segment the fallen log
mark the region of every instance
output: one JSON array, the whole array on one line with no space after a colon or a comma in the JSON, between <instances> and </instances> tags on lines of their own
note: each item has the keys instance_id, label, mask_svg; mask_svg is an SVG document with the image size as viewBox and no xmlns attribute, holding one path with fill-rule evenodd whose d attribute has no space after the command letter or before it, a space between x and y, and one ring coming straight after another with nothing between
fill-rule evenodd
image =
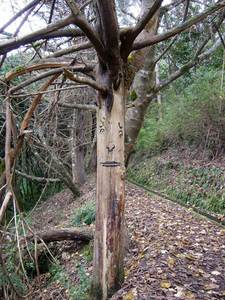
<instances>
[{"instance_id":1,"label":"fallen log","mask_svg":"<svg viewBox=\"0 0 225 300\"><path fill-rule=\"evenodd\" d=\"M94 232L88 227L83 227L79 228L77 227L75 228L53 229L46 231L37 232L32 235L27 236L27 241L33 241L36 237L38 242L41 242L42 240L46 243L59 241L70 240L75 240L88 241L92 240L94 236Z\"/></svg>"}]
</instances>

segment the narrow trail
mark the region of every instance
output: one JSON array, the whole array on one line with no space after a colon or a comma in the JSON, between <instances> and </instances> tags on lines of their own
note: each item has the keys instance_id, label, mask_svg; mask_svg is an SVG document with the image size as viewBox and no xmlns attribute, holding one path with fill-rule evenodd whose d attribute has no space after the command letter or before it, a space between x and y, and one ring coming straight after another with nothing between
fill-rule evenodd
<instances>
[{"instance_id":1,"label":"narrow trail","mask_svg":"<svg viewBox=\"0 0 225 300\"><path fill-rule=\"evenodd\" d=\"M126 191L126 223L128 228L129 244L125 260L125 281L122 287L111 299L116 300L173 300L177 299L184 300L206 300L225 299L225 229L183 207L157 196L151 195L141 188L127 182ZM77 204L71 200L72 195L66 191L54 196L43 204L45 216L42 220L38 220L37 227L42 226L68 226L69 217L77 208ZM70 246L61 242L58 246L62 255L62 260L58 254L60 262L66 269L71 282L76 285L78 281L74 260L76 256L76 242L70 242ZM47 281L42 283L37 292L39 296L34 299L69 299L65 289L57 284L49 285ZM95 185L93 181L87 183L83 189L83 195L78 202L83 203L95 198ZM53 207L59 208L60 203L68 203L60 206L60 216L54 213ZM85 268L91 277L92 270L91 261ZM67 216L65 223L61 224L64 215ZM39 207L37 212L39 216L43 208ZM60 297L49 295L56 295L57 289ZM64 260L67 252L68 260Z\"/></svg>"},{"instance_id":2,"label":"narrow trail","mask_svg":"<svg viewBox=\"0 0 225 300\"><path fill-rule=\"evenodd\" d=\"M127 299L166 300L181 299L186 300L190 299L203 300L225 299L225 229L216 225L213 223L176 204L157 196L150 196L143 189L129 183L127 187L126 212L126 218L130 239L129 251L126 260L126 279L122 289L111 299Z\"/></svg>"}]
</instances>

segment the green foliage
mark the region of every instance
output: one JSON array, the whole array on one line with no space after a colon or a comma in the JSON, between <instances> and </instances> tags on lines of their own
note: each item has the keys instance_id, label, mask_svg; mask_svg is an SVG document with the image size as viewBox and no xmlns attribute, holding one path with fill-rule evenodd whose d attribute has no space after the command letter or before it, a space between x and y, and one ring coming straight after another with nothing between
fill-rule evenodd
<instances>
[{"instance_id":1,"label":"green foliage","mask_svg":"<svg viewBox=\"0 0 225 300\"><path fill-rule=\"evenodd\" d=\"M20 71L16 69L19 68L23 66L25 61L27 58L27 56L25 60L25 56L22 54L18 54L18 53L14 55L9 55L11 56L7 57L3 65L0 70L0 76L5 74L10 71ZM24 70L24 67L23 68Z\"/></svg>"},{"instance_id":2,"label":"green foliage","mask_svg":"<svg viewBox=\"0 0 225 300\"><path fill-rule=\"evenodd\" d=\"M72 221L73 225L79 226L84 224L88 225L92 224L95 220L95 203L91 202L88 202L76 211L75 216L74 216Z\"/></svg>"},{"instance_id":3,"label":"green foliage","mask_svg":"<svg viewBox=\"0 0 225 300\"><path fill-rule=\"evenodd\" d=\"M163 99L162 110L163 118L159 120L159 109L157 103L152 104L150 111L143 128L140 133L138 142L137 149L146 149L154 154L159 153L171 146L183 145L184 144L193 146L208 150L211 156L217 155L225 146L225 97L220 88L221 73L210 70L206 70L203 68L194 75L192 84L184 88L184 85L182 92L177 94L177 90L174 86L168 89L163 95Z\"/></svg>"},{"instance_id":4,"label":"green foliage","mask_svg":"<svg viewBox=\"0 0 225 300\"><path fill-rule=\"evenodd\" d=\"M93 246L91 242L90 243L84 246L82 250L82 254L84 258L85 258L87 262L91 262L93 259Z\"/></svg>"},{"instance_id":5,"label":"green foliage","mask_svg":"<svg viewBox=\"0 0 225 300\"><path fill-rule=\"evenodd\" d=\"M28 211L34 207L36 203L39 199L40 195L42 195L42 202L48 198L56 193L61 191L63 187L63 184L59 182L51 183L42 183L35 181L27 179L19 175L16 175L16 183L21 200L20 204L24 211ZM51 177L51 175L45 173L46 171L40 163L35 157L30 146L26 143L24 149L19 158L17 162L18 166L18 169L23 171L24 173L36 176L37 177ZM44 189L44 193L42 193Z\"/></svg>"},{"instance_id":6,"label":"green foliage","mask_svg":"<svg viewBox=\"0 0 225 300\"><path fill-rule=\"evenodd\" d=\"M77 265L79 280L79 285L72 288L70 294L72 299L75 300L85 300L89 298L88 294L90 289L90 279L86 274L84 268L83 269L82 265Z\"/></svg>"},{"instance_id":7,"label":"green foliage","mask_svg":"<svg viewBox=\"0 0 225 300\"><path fill-rule=\"evenodd\" d=\"M18 268L18 262L16 258L16 252L15 248L11 246L12 247L8 247L6 252L7 254L6 258L4 262L4 269L2 265L0 265L0 291L5 286L9 286L11 290L11 284L13 284L14 288L22 295L27 293L27 287L25 283L24 282L24 276L23 272L19 269Z\"/></svg>"},{"instance_id":8,"label":"green foliage","mask_svg":"<svg viewBox=\"0 0 225 300\"><path fill-rule=\"evenodd\" d=\"M63 268L63 267L58 264L54 264L50 269L50 273L52 277L52 280L57 281L59 281L61 284L68 292L71 300L86 300L88 299L88 295L90 288L90 279L85 272L84 268L82 265L78 264L76 265L78 277L79 277L79 283L76 285L73 284L66 273L66 272Z\"/></svg>"},{"instance_id":9,"label":"green foliage","mask_svg":"<svg viewBox=\"0 0 225 300\"><path fill-rule=\"evenodd\" d=\"M225 170L220 167L210 166L202 166L186 165L180 161L179 163L170 159L169 161L164 161L159 156L151 159L147 158L143 161L136 164L133 163L128 170L128 177L133 180L154 190L158 190L175 199L184 203L202 208L216 213L225 214Z\"/></svg>"},{"instance_id":10,"label":"green foliage","mask_svg":"<svg viewBox=\"0 0 225 300\"><path fill-rule=\"evenodd\" d=\"M137 94L135 90L132 90L129 95L128 98L129 101L135 101L137 98Z\"/></svg>"}]
</instances>

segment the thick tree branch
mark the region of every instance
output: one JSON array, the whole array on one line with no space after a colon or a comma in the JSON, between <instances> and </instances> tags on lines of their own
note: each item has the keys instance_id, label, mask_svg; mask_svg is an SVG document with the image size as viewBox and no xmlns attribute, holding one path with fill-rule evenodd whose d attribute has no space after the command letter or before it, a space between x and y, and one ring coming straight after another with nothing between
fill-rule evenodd
<instances>
[{"instance_id":1,"label":"thick tree branch","mask_svg":"<svg viewBox=\"0 0 225 300\"><path fill-rule=\"evenodd\" d=\"M93 45L96 51L100 57L104 60L105 60L105 50L103 45L98 35L87 21L78 7L73 0L66 0L67 3L71 10L74 20L74 24L78 26L86 35Z\"/></svg>"},{"instance_id":2,"label":"thick tree branch","mask_svg":"<svg viewBox=\"0 0 225 300\"><path fill-rule=\"evenodd\" d=\"M7 73L6 72L5 79L8 81L10 81L14 79L19 76L36 71L44 69L48 69L63 68L68 66L68 63L40 63L42 64L37 64L26 67L22 67L14 71L13 70Z\"/></svg>"},{"instance_id":3,"label":"thick tree branch","mask_svg":"<svg viewBox=\"0 0 225 300\"><path fill-rule=\"evenodd\" d=\"M130 36L126 38L128 38L132 40L132 43L139 34L143 30L150 20L155 14L160 7L163 1L164 0L156 0L152 6L149 9L142 17L140 21L137 23L135 27L131 29L131 31L128 35Z\"/></svg>"},{"instance_id":4,"label":"thick tree branch","mask_svg":"<svg viewBox=\"0 0 225 300\"><path fill-rule=\"evenodd\" d=\"M107 65L109 69L110 73L110 78L115 85L118 78L120 67L120 62L119 39L119 29L117 17L116 13L115 2L114 0L108 1L103 1L97 0L97 6L99 17L99 29L101 33L101 38L106 50L107 56Z\"/></svg>"},{"instance_id":5,"label":"thick tree branch","mask_svg":"<svg viewBox=\"0 0 225 300\"><path fill-rule=\"evenodd\" d=\"M84 78L76 75L69 71L70 70L64 69L64 73L66 77L72 81L77 82L82 84L86 84L103 93L105 93L107 92L107 88L103 86L98 84L97 82L93 80L88 78Z\"/></svg>"},{"instance_id":6,"label":"thick tree branch","mask_svg":"<svg viewBox=\"0 0 225 300\"><path fill-rule=\"evenodd\" d=\"M64 68L55 68L57 69L50 70L39 75L35 76L30 79L26 80L20 84L16 86L11 88L9 91L10 96L17 91L31 84L40 80L51 76L57 74L61 74L66 69ZM90 72L93 70L94 66L92 65L79 65L75 66L70 66L66 67L67 70L71 70L79 72Z\"/></svg>"},{"instance_id":7,"label":"thick tree branch","mask_svg":"<svg viewBox=\"0 0 225 300\"><path fill-rule=\"evenodd\" d=\"M151 37L142 41L134 43L132 51L133 50L137 50L141 49L145 47L151 46L165 40L170 38L180 33L189 28L195 24L203 20L208 16L225 7L225 1L221 1L212 7L208 9L202 13L192 18L178 26L171 30L170 30L165 33Z\"/></svg>"},{"instance_id":8,"label":"thick tree branch","mask_svg":"<svg viewBox=\"0 0 225 300\"><path fill-rule=\"evenodd\" d=\"M85 110L92 111L96 112L97 108L95 105L87 104L81 104L73 103L75 104L63 103L58 103L59 106L72 109L76 109Z\"/></svg>"},{"instance_id":9,"label":"thick tree branch","mask_svg":"<svg viewBox=\"0 0 225 300\"><path fill-rule=\"evenodd\" d=\"M72 46L68 48L57 51L56 51L51 55L45 57L42 59L49 58L54 58L59 57L65 55L71 54L77 51L88 49L93 47L93 45L89 42L86 42Z\"/></svg>"},{"instance_id":10,"label":"thick tree branch","mask_svg":"<svg viewBox=\"0 0 225 300\"><path fill-rule=\"evenodd\" d=\"M35 40L39 40L43 39L45 35L56 31L59 29L64 27L70 24L72 24L74 19L72 15L70 15L70 16L53 24L51 24L44 28L33 32L22 37L14 38L8 40L0 43L0 54L4 54L18 48L34 41Z\"/></svg>"}]
</instances>

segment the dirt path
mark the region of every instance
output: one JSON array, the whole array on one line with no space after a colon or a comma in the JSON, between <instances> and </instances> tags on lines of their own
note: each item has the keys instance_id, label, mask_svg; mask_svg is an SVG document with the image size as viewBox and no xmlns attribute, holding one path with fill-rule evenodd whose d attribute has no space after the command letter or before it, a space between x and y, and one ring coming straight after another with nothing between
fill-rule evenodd
<instances>
[{"instance_id":1,"label":"dirt path","mask_svg":"<svg viewBox=\"0 0 225 300\"><path fill-rule=\"evenodd\" d=\"M129 249L126 255L125 266L126 279L121 289L113 296L112 300L120 299L129 300L172 300L176 299L185 300L206 300L225 299L225 229L220 227L209 221L180 206L156 196L149 195L142 189L131 184L127 184L126 201L126 219L130 240ZM65 268L73 285L77 285L77 280L74 254L76 246L60 243L62 258L58 255L60 261ZM32 299L69 299L65 290L57 284L49 284L44 282L38 292L39 297ZM60 199L59 194L50 199L49 212L48 216L48 206L45 202L45 213L51 220L51 224L57 225L58 220L63 218L64 212L68 217L78 205L68 201L66 207L61 206L60 218L51 214L52 206L58 207L56 202ZM85 203L85 199L95 199L94 181L86 185L81 203ZM91 261L84 267L91 277ZM60 297L53 296L58 289ZM66 262L62 257L68 255Z\"/></svg>"},{"instance_id":2,"label":"dirt path","mask_svg":"<svg viewBox=\"0 0 225 300\"><path fill-rule=\"evenodd\" d=\"M127 223L131 240L130 250L126 259L126 279L123 288L111 299L123 299L130 300L134 299L147 300L166 300L179 299L188 300L190 299L203 300L225 299L225 229L220 227L173 203L156 196L150 196L140 188L130 184L127 190L126 215ZM124 297L120 297L123 293Z\"/></svg>"}]
</instances>

